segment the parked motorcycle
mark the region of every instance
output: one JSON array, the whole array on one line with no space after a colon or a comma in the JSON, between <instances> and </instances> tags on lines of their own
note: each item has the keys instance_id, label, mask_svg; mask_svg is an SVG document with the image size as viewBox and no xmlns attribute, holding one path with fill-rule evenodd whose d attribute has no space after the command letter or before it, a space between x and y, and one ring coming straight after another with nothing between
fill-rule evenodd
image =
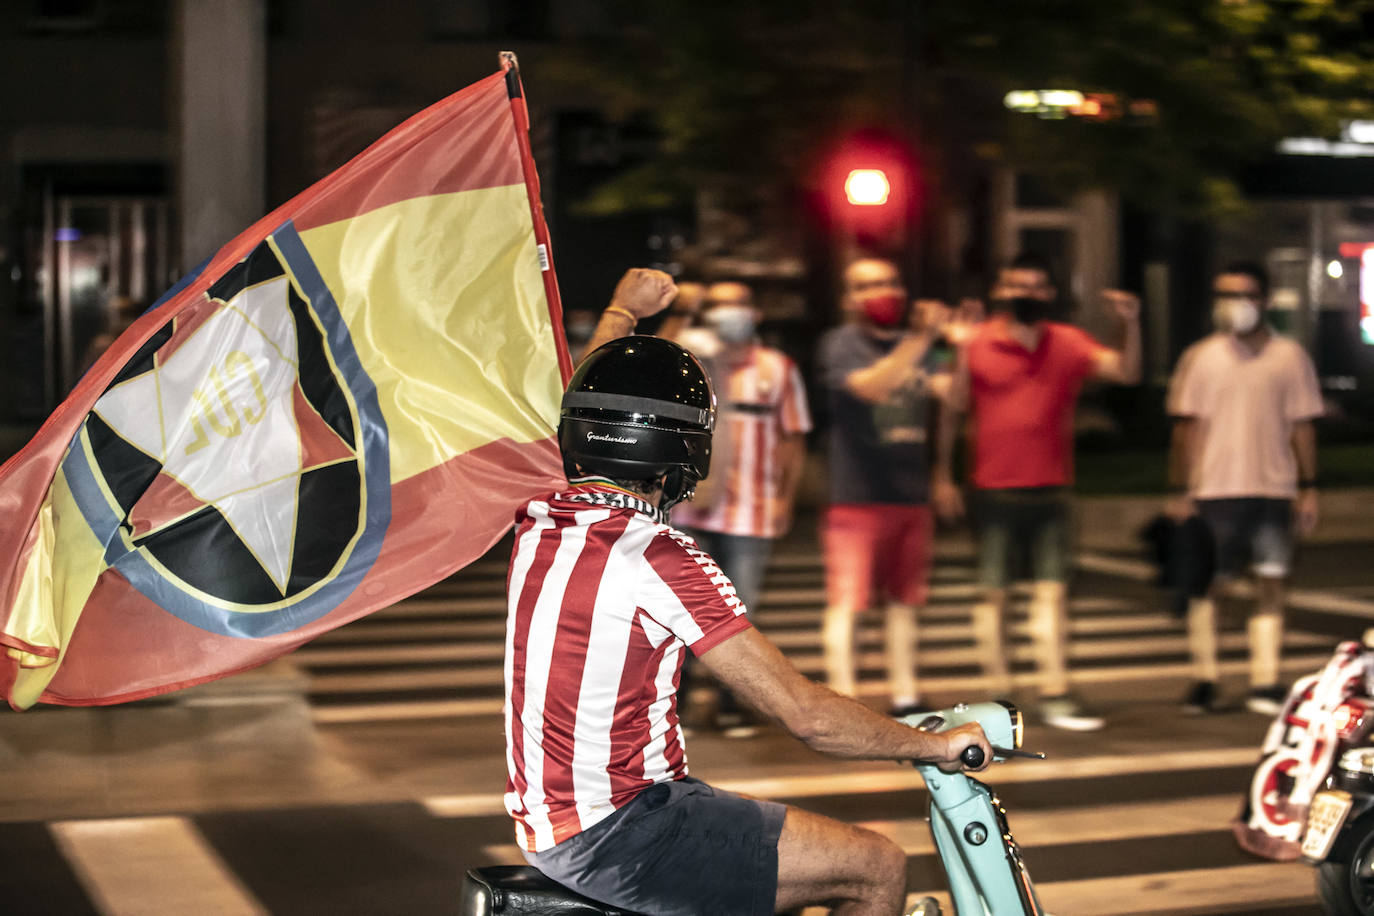
<instances>
[{"instance_id":1,"label":"parked motorcycle","mask_svg":"<svg viewBox=\"0 0 1374 916\"><path fill-rule=\"evenodd\" d=\"M946 774L933 765L917 764L930 794L929 817L939 856L946 872L958 916L1045 916L998 797L991 789L965 772ZM573 894L530 866L494 866L468 870L463 886L460 907L462 916L634 916ZM1044 755L1021 750L1023 731L1021 712L1009 703L960 704L935 713L912 716L901 720L914 727L937 731L978 721L992 746L995 761L1019 756L1042 759ZM907 916L942 916L938 901L928 897L914 903ZM964 765L977 768L983 762L982 749L974 745L964 750Z\"/></svg>"},{"instance_id":2,"label":"parked motorcycle","mask_svg":"<svg viewBox=\"0 0 1374 916\"><path fill-rule=\"evenodd\" d=\"M1254 854L1281 861L1302 860L1317 867L1317 888L1324 911L1335 916L1374 916L1374 745L1374 632L1371 628L1360 642L1341 642L1322 671L1298 680L1292 687L1283 708L1268 730L1244 809L1232 828L1241 846Z\"/></svg>"}]
</instances>

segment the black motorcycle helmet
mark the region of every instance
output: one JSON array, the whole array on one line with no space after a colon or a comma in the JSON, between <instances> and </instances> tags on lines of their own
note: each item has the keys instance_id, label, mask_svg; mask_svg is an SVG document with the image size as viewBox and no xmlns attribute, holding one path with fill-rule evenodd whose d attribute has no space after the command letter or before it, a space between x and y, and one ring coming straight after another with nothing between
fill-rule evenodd
<instances>
[{"instance_id":1,"label":"black motorcycle helmet","mask_svg":"<svg viewBox=\"0 0 1374 916\"><path fill-rule=\"evenodd\" d=\"M558 438L566 474L571 479L581 473L599 474L617 480L650 482L662 479L665 509L690 496L697 482L708 476L715 401L707 375L697 358L677 344L662 338L639 335L615 339L589 354L573 375L562 399Z\"/></svg>"}]
</instances>

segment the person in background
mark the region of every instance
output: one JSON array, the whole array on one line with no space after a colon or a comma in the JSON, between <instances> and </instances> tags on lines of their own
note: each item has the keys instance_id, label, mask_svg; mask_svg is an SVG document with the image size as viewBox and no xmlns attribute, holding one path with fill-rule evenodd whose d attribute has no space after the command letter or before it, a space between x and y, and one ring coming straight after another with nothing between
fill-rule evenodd
<instances>
[{"instance_id":1,"label":"person in background","mask_svg":"<svg viewBox=\"0 0 1374 916\"><path fill-rule=\"evenodd\" d=\"M1190 600L1186 619L1196 679L1184 700L1185 709L1198 714L1216 709L1218 678L1216 602L1228 582L1249 567L1257 581L1257 604L1248 621L1251 687L1246 706L1269 717L1277 714L1287 694L1279 678L1286 579L1290 572L1295 533L1308 534L1318 522L1316 420L1324 411L1313 362L1298 343L1273 331L1266 320L1269 280L1262 266L1237 262L1220 271L1213 283L1215 333L1194 344L1181 357L1170 384L1167 407L1175 421L1171 452L1171 479L1180 491L1168 510L1179 521L1198 514L1213 535L1217 573L1207 596Z\"/></svg>"},{"instance_id":2,"label":"person in background","mask_svg":"<svg viewBox=\"0 0 1374 916\"><path fill-rule=\"evenodd\" d=\"M713 452L715 486L701 499L682 504L673 513L673 523L694 537L699 545L716 559L748 609L757 609L761 601L764 576L774 540L787 532L791 524L792 508L805 460L805 437L812 425L804 388L797 366L785 353L759 343L757 332L760 315L750 288L741 282L713 283L706 291L703 320L718 341L708 365L717 400L718 419L716 436L728 445ZM740 737L752 734L756 726L727 690L721 694L717 722L727 736Z\"/></svg>"},{"instance_id":3,"label":"person in background","mask_svg":"<svg viewBox=\"0 0 1374 916\"><path fill-rule=\"evenodd\" d=\"M822 635L827 681L834 691L852 696L857 691L854 643L857 616L870 607L876 597L884 602L884 645L893 715L906 715L922 710L916 670L917 616L926 599L932 551L933 522L928 502L928 465L930 402L951 392L947 362L933 346L949 313L940 303L927 302L918 315L909 317L910 304L895 264L872 258L855 261L845 270L842 306L847 322L827 332L820 343L819 362L830 408L828 505L823 518L821 536L826 568L826 602Z\"/></svg>"},{"instance_id":4,"label":"person in background","mask_svg":"<svg viewBox=\"0 0 1374 916\"><path fill-rule=\"evenodd\" d=\"M978 497L979 580L984 595L973 611L975 635L996 693L1011 690L1005 627L1014 548L1025 543L1030 549L1034 583L1028 621L1040 677L1040 714L1047 726L1073 730L1095 730L1105 724L1100 717L1086 713L1069 693L1067 586L1070 563L1070 486L1072 482L1073 418L1082 383L1090 378L1134 385L1140 376L1139 300L1132 293L1104 290L1103 301L1122 326L1123 344L1119 350L1106 347L1075 326L1051 320L1059 296L1047 264L1035 256L1023 255L1001 270L991 294L993 317L977 326L962 349L949 410L941 422L940 445L934 479L936 508L949 518L963 514L963 501L951 473L959 410L969 410L972 457L971 484Z\"/></svg>"}]
</instances>

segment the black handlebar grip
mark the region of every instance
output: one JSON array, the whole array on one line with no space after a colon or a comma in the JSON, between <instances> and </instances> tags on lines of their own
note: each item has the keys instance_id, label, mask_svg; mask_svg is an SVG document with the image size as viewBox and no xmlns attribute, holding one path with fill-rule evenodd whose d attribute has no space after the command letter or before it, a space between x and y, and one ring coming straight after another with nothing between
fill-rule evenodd
<instances>
[{"instance_id":1,"label":"black handlebar grip","mask_svg":"<svg viewBox=\"0 0 1374 916\"><path fill-rule=\"evenodd\" d=\"M985 759L984 753L981 747L975 744L967 746L960 754L960 759L964 766L972 769L976 769L982 765Z\"/></svg>"}]
</instances>

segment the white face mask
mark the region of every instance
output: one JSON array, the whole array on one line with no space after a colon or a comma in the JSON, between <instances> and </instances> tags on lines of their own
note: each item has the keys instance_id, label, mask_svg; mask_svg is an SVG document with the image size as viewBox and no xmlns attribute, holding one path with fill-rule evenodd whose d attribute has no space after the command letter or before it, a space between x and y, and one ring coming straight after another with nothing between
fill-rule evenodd
<instances>
[{"instance_id":1,"label":"white face mask","mask_svg":"<svg viewBox=\"0 0 1374 916\"><path fill-rule=\"evenodd\" d=\"M708 323L715 331L722 341L731 344L740 344L748 342L753 338L756 326L754 310L748 306L722 305L711 309L705 316Z\"/></svg>"},{"instance_id":2,"label":"white face mask","mask_svg":"<svg viewBox=\"0 0 1374 916\"><path fill-rule=\"evenodd\" d=\"M1260 320L1259 308L1249 299L1216 299L1213 308L1213 322L1220 329L1239 335L1247 334L1255 330Z\"/></svg>"}]
</instances>

